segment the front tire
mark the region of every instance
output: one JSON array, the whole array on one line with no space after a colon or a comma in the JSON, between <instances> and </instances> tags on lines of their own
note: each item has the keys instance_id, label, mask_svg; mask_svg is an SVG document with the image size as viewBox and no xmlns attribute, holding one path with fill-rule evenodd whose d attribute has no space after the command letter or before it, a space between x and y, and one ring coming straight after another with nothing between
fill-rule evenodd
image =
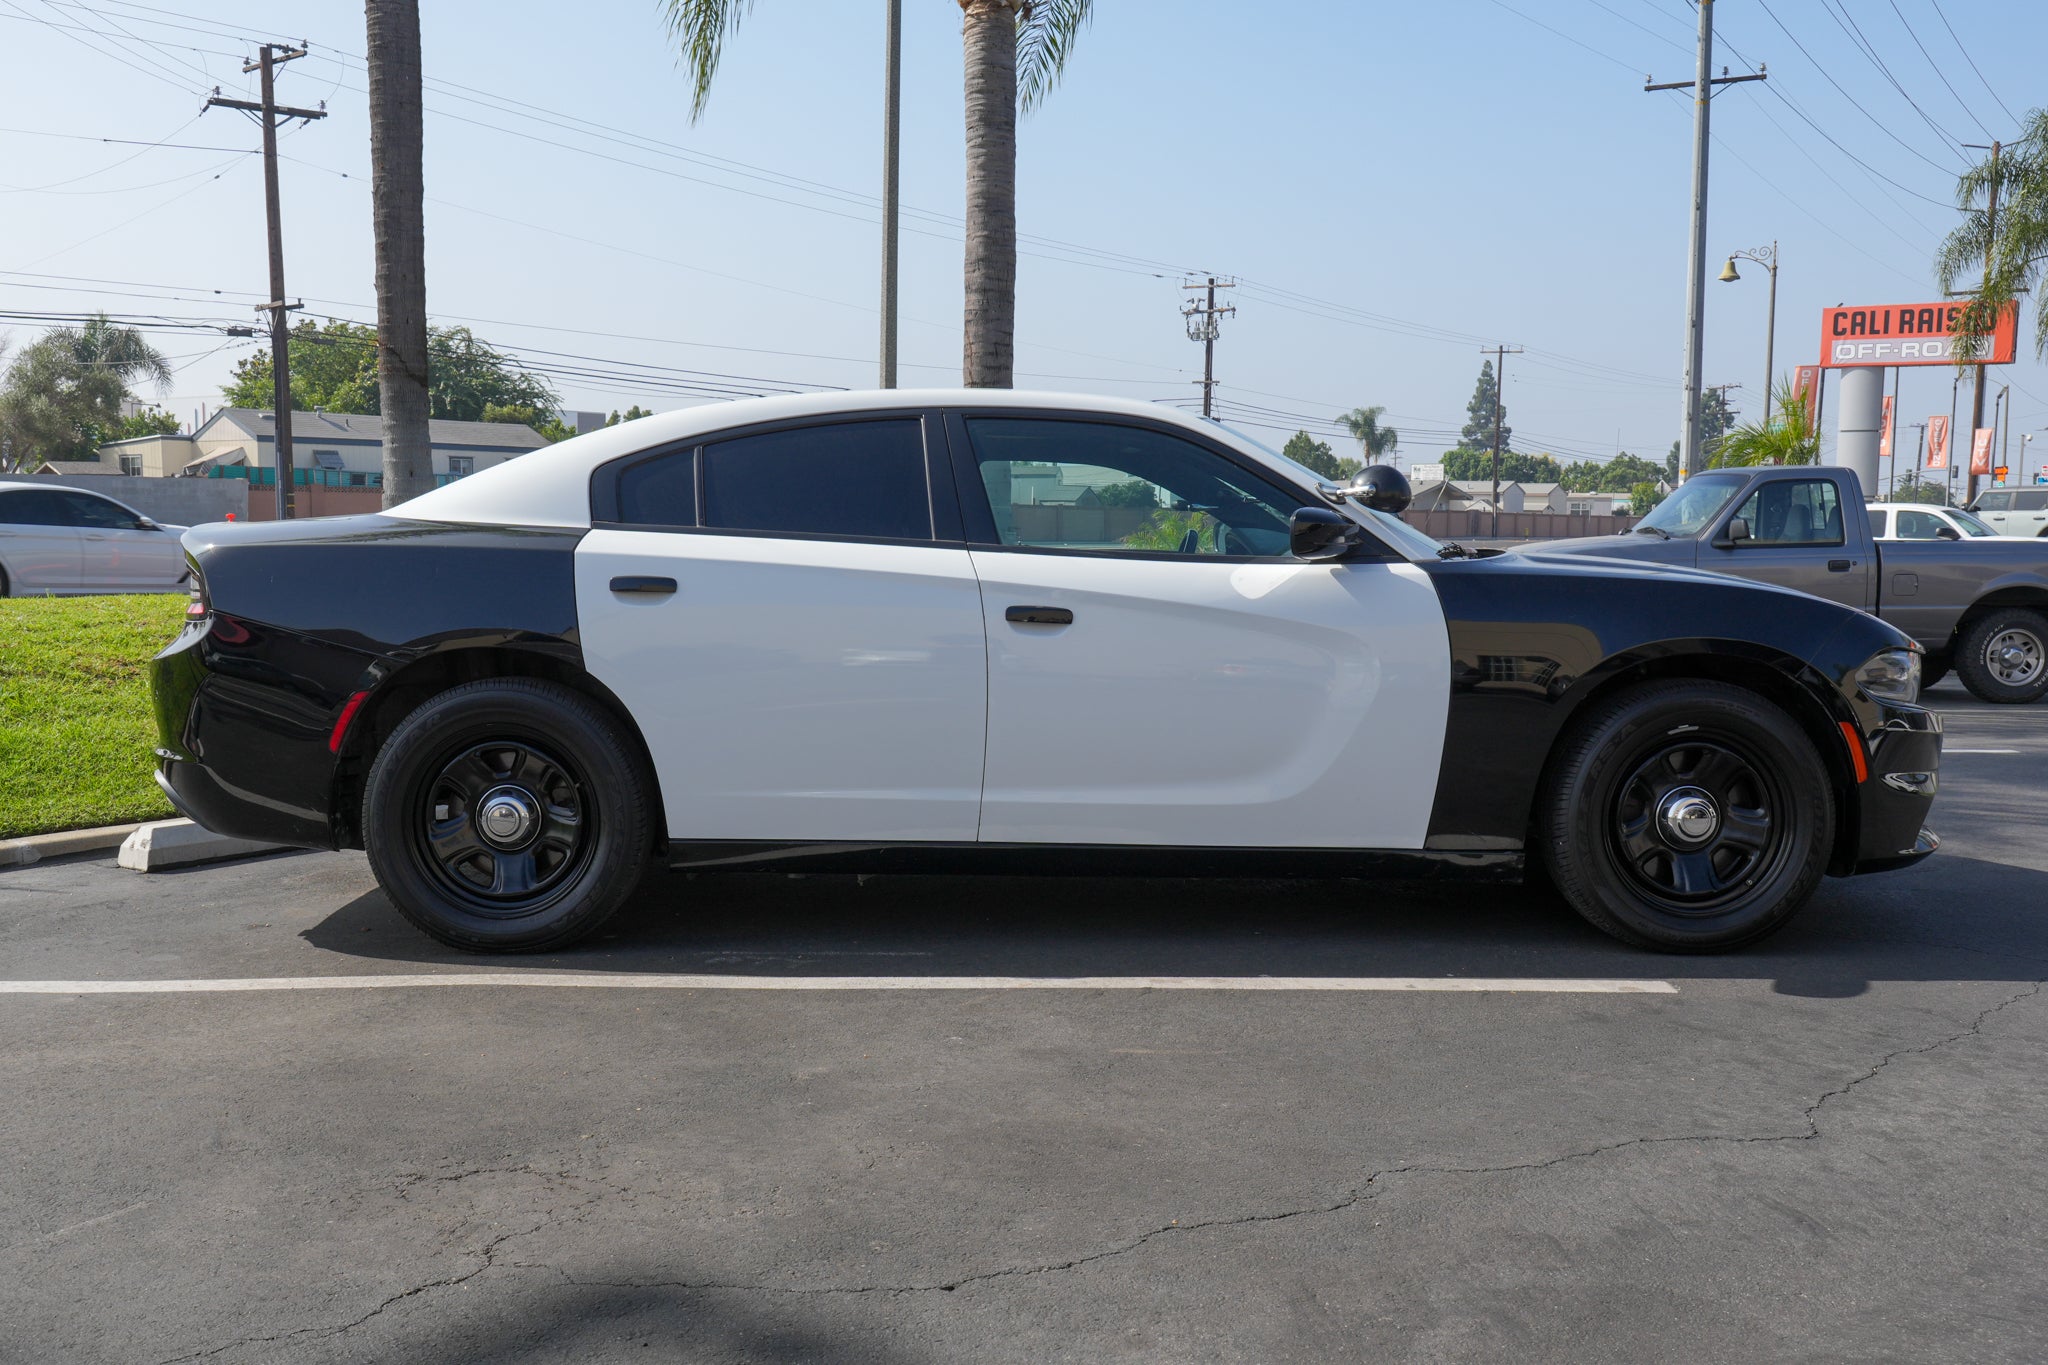
<instances>
[{"instance_id":1,"label":"front tire","mask_svg":"<svg viewBox=\"0 0 2048 1365\"><path fill-rule=\"evenodd\" d=\"M2048 619L2036 610L2016 607L1995 609L1971 622L1961 633L1954 650L1955 671L1967 689L1978 698L1992 703L2019 704L2035 701L2048 692Z\"/></svg>"},{"instance_id":2,"label":"front tire","mask_svg":"<svg viewBox=\"0 0 2048 1365\"><path fill-rule=\"evenodd\" d=\"M361 828L371 867L392 902L416 927L449 946L475 952L540 951L564 946L592 932L630 896L646 869L653 836L651 786L636 746L617 721L581 694L552 682L507 677L459 686L433 697L413 711L381 747L366 785Z\"/></svg>"},{"instance_id":3,"label":"front tire","mask_svg":"<svg viewBox=\"0 0 2048 1365\"><path fill-rule=\"evenodd\" d=\"M1834 834L1834 810L1829 778L1812 743L1791 717L1759 695L1722 683L1681 681L1647 685L1598 704L1572 727L1558 753L1539 812L1540 850L1561 893L1588 922L1619 940L1641 947L1680 952L1720 951L1755 942L1782 928L1809 898L1823 874Z\"/></svg>"}]
</instances>

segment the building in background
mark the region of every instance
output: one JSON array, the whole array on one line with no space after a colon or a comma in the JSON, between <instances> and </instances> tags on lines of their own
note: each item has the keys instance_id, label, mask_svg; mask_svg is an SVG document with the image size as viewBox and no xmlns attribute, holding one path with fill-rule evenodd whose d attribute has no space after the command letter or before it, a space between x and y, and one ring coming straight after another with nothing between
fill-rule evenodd
<instances>
[{"instance_id":1,"label":"building in background","mask_svg":"<svg viewBox=\"0 0 2048 1365\"><path fill-rule=\"evenodd\" d=\"M229 407L215 412L191 435L150 436L110 443L99 450L99 472L164 477L237 477L262 486L276 484L275 429L271 412ZM293 413L295 483L334 487L380 487L382 479L382 420L379 416L299 411ZM461 477L550 444L545 437L522 424L436 420L429 423L433 470L439 483Z\"/></svg>"}]
</instances>

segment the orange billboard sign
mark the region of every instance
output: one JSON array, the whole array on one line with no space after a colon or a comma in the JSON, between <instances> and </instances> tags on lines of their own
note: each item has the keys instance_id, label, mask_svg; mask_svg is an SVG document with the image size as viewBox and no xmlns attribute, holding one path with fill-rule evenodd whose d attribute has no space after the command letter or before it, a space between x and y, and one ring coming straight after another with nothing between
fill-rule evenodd
<instances>
[{"instance_id":1,"label":"orange billboard sign","mask_svg":"<svg viewBox=\"0 0 2048 1365\"><path fill-rule=\"evenodd\" d=\"M1964 302L1952 300L1934 303L1825 308L1822 320L1821 366L1832 368L1931 365L1958 363L1949 328L1965 306ZM2016 355L2017 306L2010 303L2002 312L1994 332L1979 337L1985 352L1965 363L2012 364Z\"/></svg>"}]
</instances>

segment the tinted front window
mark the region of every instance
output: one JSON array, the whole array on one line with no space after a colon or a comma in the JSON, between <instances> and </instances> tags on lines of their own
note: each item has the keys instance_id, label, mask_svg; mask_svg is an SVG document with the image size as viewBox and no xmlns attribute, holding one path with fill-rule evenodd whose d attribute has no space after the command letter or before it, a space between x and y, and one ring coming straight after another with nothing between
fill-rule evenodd
<instances>
[{"instance_id":1,"label":"tinted front window","mask_svg":"<svg viewBox=\"0 0 2048 1365\"><path fill-rule=\"evenodd\" d=\"M1980 496L1973 510L1981 511L2003 512L2011 509L2013 494L2009 492L1987 492Z\"/></svg>"},{"instance_id":2,"label":"tinted front window","mask_svg":"<svg viewBox=\"0 0 2048 1365\"><path fill-rule=\"evenodd\" d=\"M1141 551L1204 555L1283 556L1289 552L1289 520L1301 497L1266 482L1218 453L1177 437L1144 427L1052 419L971 418L967 424L999 542L1008 545L1100 551Z\"/></svg>"},{"instance_id":3,"label":"tinted front window","mask_svg":"<svg viewBox=\"0 0 2048 1365\"><path fill-rule=\"evenodd\" d=\"M1974 537L1995 536L1995 532L1988 526L1965 511L1953 510L1949 514L1966 535Z\"/></svg>"},{"instance_id":4,"label":"tinted front window","mask_svg":"<svg viewBox=\"0 0 2048 1365\"><path fill-rule=\"evenodd\" d=\"M703 447L703 525L711 528L872 538L929 540L933 535L921 424L915 418L820 425L722 441Z\"/></svg>"},{"instance_id":5,"label":"tinted front window","mask_svg":"<svg viewBox=\"0 0 2048 1365\"><path fill-rule=\"evenodd\" d=\"M689 527L697 524L694 450L680 450L654 455L627 465L617 477L618 521L635 525Z\"/></svg>"},{"instance_id":6,"label":"tinted front window","mask_svg":"<svg viewBox=\"0 0 2048 1365\"><path fill-rule=\"evenodd\" d=\"M53 493L65 506L69 525L96 528L134 528L137 518L130 511L108 500L81 493L60 491Z\"/></svg>"},{"instance_id":7,"label":"tinted front window","mask_svg":"<svg viewBox=\"0 0 2048 1365\"><path fill-rule=\"evenodd\" d=\"M1743 504L1738 514L1747 520L1754 544L1810 544L1839 545L1844 543L1842 516L1835 484L1825 480L1786 480L1762 484Z\"/></svg>"}]
</instances>

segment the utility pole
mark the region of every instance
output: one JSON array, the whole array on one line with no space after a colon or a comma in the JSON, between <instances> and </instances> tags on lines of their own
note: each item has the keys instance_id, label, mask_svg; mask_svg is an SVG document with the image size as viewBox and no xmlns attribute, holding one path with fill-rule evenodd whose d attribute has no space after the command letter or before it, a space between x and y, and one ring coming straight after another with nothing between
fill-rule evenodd
<instances>
[{"instance_id":1,"label":"utility pole","mask_svg":"<svg viewBox=\"0 0 2048 1365\"><path fill-rule=\"evenodd\" d=\"M1914 487L1918 487L1921 481L1919 477L1925 452L1925 444L1926 422L1911 424L1916 431L1916 457L1914 471ZM1896 460L1894 459L1892 482L1892 495L1895 499L1896 489Z\"/></svg>"},{"instance_id":2,"label":"utility pole","mask_svg":"<svg viewBox=\"0 0 2048 1365\"><path fill-rule=\"evenodd\" d=\"M898 324L899 166L901 92L901 0L886 0L885 105L885 142L883 156L882 224L883 236L880 360L880 388L893 390L897 385Z\"/></svg>"},{"instance_id":3,"label":"utility pole","mask_svg":"<svg viewBox=\"0 0 2048 1365\"><path fill-rule=\"evenodd\" d=\"M1490 538L1498 539L1499 520L1501 452L1502 389L1504 382L1504 358L1506 354L1521 354L1524 348L1501 345L1493 348L1481 348L1482 355L1490 349L1495 356L1494 373L1496 389L1492 425L1492 505Z\"/></svg>"},{"instance_id":4,"label":"utility pole","mask_svg":"<svg viewBox=\"0 0 2048 1365\"><path fill-rule=\"evenodd\" d=\"M1695 80L1655 85L1646 78L1645 92L1692 88L1695 96L1694 162L1687 319L1687 352L1681 454L1681 475L1688 476L1702 468L1699 437L1703 351L1703 310L1706 273L1706 235L1709 174L1710 118L1713 86L1768 79L1764 68L1755 74L1736 77L1712 77L1713 0L1698 0L1699 21Z\"/></svg>"},{"instance_id":5,"label":"utility pole","mask_svg":"<svg viewBox=\"0 0 2048 1365\"><path fill-rule=\"evenodd\" d=\"M1235 281L1221 281L1211 275L1205 285L1197 283L1183 284L1184 291L1206 290L1206 305L1198 300L1190 300L1182 309L1189 338L1204 343L1204 376L1200 383L1203 390L1202 414L1205 419L1213 417L1213 389L1215 383L1213 365L1214 344L1220 332L1219 317L1225 315L1234 315L1234 306L1217 307L1216 289L1235 287Z\"/></svg>"},{"instance_id":6,"label":"utility pole","mask_svg":"<svg viewBox=\"0 0 2048 1365\"><path fill-rule=\"evenodd\" d=\"M1996 238L2001 143L1996 140L1989 146L1991 171L1988 195L1985 267L1985 279L1987 283L1991 272L1993 250ZM1973 403L1972 447L1974 453L1974 432L1983 424L1987 380L1986 375L1988 357L1981 356L1977 358ZM1966 482L1966 506L1973 503L1979 488L1973 458ZM1982 147L1977 144L1964 144L1971 147Z\"/></svg>"},{"instance_id":7,"label":"utility pole","mask_svg":"<svg viewBox=\"0 0 2048 1365\"><path fill-rule=\"evenodd\" d=\"M244 62L243 73L260 72L261 103L223 98L217 88L204 107L226 107L258 116L262 127L270 290L270 302L255 309L270 314L273 373L274 425L277 474L276 516L282 521L294 516L292 424L288 354L289 312L303 305L286 301L282 245L276 138L278 119L314 120L326 117L324 107L314 110L278 106L275 101L274 76L276 66L306 56L306 48L264 43L257 62Z\"/></svg>"},{"instance_id":8,"label":"utility pole","mask_svg":"<svg viewBox=\"0 0 2048 1365\"><path fill-rule=\"evenodd\" d=\"M1727 402L1726 397L1727 391L1744 387L1740 382L1729 382L1712 386L1706 386L1703 392L1703 403L1705 392L1719 392L1722 397L1723 410L1727 411ZM1768 421L1768 400L1766 400L1766 421ZM1703 451L1703 463L1706 458ZM1704 405L1701 410L1704 414Z\"/></svg>"}]
</instances>

